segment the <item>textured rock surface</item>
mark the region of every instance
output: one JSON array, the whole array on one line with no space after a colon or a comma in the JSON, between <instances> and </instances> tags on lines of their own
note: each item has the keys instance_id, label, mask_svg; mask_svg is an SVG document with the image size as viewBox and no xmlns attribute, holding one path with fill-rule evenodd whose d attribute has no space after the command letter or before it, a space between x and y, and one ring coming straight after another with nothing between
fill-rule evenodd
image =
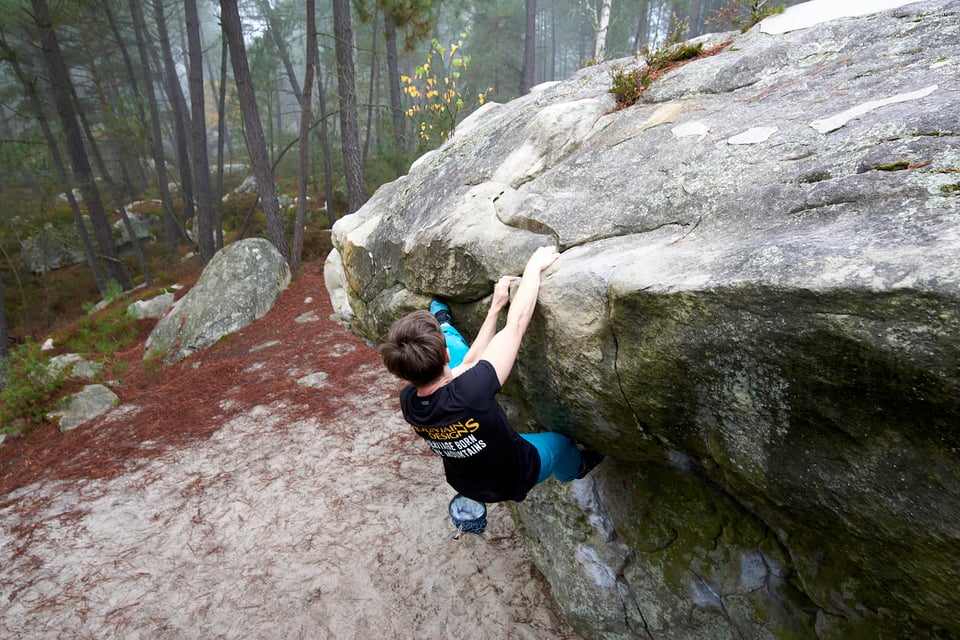
<instances>
[{"instance_id":1,"label":"textured rock surface","mask_svg":"<svg viewBox=\"0 0 960 640\"><path fill-rule=\"evenodd\" d=\"M102 415L114 407L119 403L118 396L106 386L99 384L94 384L86 386L78 392L67 397L65 404L61 409L51 413L51 417L59 417L59 431L64 432L71 431L81 425Z\"/></svg>"},{"instance_id":2,"label":"textured rock surface","mask_svg":"<svg viewBox=\"0 0 960 640\"><path fill-rule=\"evenodd\" d=\"M503 273L517 274L535 246L556 243L563 255L545 275L538 311L504 396L519 427L564 430L611 456L586 482L541 487L515 509L541 567L577 631L590 638L942 637L960 635L960 244L960 2L930 0L779 33L724 34L705 38L706 50L731 39L721 52L678 67L652 85L638 105L618 111L609 92L611 66L591 68L504 105L489 105L462 125L453 141L418 160L407 175L379 189L363 209L337 223L325 277L332 301L356 332L375 342L398 315L426 305L431 295L447 296L466 334L477 328L494 282Z\"/></svg>"},{"instance_id":3,"label":"textured rock surface","mask_svg":"<svg viewBox=\"0 0 960 640\"><path fill-rule=\"evenodd\" d=\"M262 238L250 238L233 243L218 252L204 269L199 280L184 297L175 303L171 311L157 323L147 341L144 358L161 357L168 363L183 360L191 354L212 344L221 338L249 324L267 313L290 281L290 272L286 261L272 243Z\"/></svg>"}]
</instances>

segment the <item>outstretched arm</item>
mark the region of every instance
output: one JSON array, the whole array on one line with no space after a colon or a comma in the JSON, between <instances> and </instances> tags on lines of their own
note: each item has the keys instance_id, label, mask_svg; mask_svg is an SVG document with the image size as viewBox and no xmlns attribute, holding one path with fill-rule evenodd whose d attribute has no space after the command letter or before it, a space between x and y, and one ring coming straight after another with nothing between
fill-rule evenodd
<instances>
[{"instance_id":1,"label":"outstretched arm","mask_svg":"<svg viewBox=\"0 0 960 640\"><path fill-rule=\"evenodd\" d=\"M509 308L505 326L491 338L489 344L480 357L490 362L494 367L501 385L505 383L512 369L522 338L526 331L533 314L538 296L542 271L551 265L559 256L555 248L550 246L537 249L527 262L522 278Z\"/></svg>"},{"instance_id":2,"label":"outstretched arm","mask_svg":"<svg viewBox=\"0 0 960 640\"><path fill-rule=\"evenodd\" d=\"M495 285L491 304L486 317L470 348L459 365L454 369L454 376L458 375L475 364L487 348L496 331L498 321L500 313L509 301L509 287L520 278L513 276L503 276Z\"/></svg>"}]
</instances>

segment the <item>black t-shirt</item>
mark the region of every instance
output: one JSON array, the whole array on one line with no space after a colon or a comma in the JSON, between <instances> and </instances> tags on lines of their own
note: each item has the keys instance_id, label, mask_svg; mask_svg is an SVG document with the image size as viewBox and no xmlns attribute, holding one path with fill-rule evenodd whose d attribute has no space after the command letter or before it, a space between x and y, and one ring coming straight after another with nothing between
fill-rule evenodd
<instances>
[{"instance_id":1,"label":"black t-shirt","mask_svg":"<svg viewBox=\"0 0 960 640\"><path fill-rule=\"evenodd\" d=\"M430 395L419 397L411 384L400 392L401 413L418 435L425 439L436 454L442 457L447 481L457 491L474 500L489 503L507 500L521 501L535 484L540 472L540 460L536 449L513 429L494 397L501 389L494 367L487 361L481 360L474 366Z\"/></svg>"}]
</instances>

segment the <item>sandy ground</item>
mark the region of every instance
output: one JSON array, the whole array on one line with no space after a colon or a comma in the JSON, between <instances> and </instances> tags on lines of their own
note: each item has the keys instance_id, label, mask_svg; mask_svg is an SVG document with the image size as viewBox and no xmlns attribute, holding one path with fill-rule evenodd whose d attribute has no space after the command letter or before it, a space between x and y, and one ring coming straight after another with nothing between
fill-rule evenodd
<instances>
[{"instance_id":1,"label":"sandy ground","mask_svg":"<svg viewBox=\"0 0 960 640\"><path fill-rule=\"evenodd\" d=\"M382 369L377 354L332 321L318 274L298 278L271 313L247 329L163 374L131 373L121 386L121 407L70 434L38 436L35 442L5 443L0 512L0 638L548 638L578 638L564 622L503 506L489 505L487 532L454 540L446 506L453 492L443 483L440 463L403 423L396 406L397 383Z\"/></svg>"}]
</instances>

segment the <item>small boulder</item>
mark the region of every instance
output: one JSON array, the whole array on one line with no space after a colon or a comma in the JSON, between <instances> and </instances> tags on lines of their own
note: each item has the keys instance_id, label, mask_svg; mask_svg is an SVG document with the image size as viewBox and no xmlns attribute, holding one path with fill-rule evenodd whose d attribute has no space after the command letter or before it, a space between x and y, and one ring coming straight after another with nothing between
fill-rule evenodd
<instances>
[{"instance_id":1,"label":"small boulder","mask_svg":"<svg viewBox=\"0 0 960 640\"><path fill-rule=\"evenodd\" d=\"M127 315L136 319L153 318L161 318L174 303L174 295L171 291L148 299L136 301L127 307Z\"/></svg>"},{"instance_id":2,"label":"small boulder","mask_svg":"<svg viewBox=\"0 0 960 640\"><path fill-rule=\"evenodd\" d=\"M67 397L62 408L58 411L52 412L49 417L60 417L59 430L64 433L70 431L87 422L104 414L119 403L119 397L105 386L100 384L94 384L87 386L76 394Z\"/></svg>"}]
</instances>

